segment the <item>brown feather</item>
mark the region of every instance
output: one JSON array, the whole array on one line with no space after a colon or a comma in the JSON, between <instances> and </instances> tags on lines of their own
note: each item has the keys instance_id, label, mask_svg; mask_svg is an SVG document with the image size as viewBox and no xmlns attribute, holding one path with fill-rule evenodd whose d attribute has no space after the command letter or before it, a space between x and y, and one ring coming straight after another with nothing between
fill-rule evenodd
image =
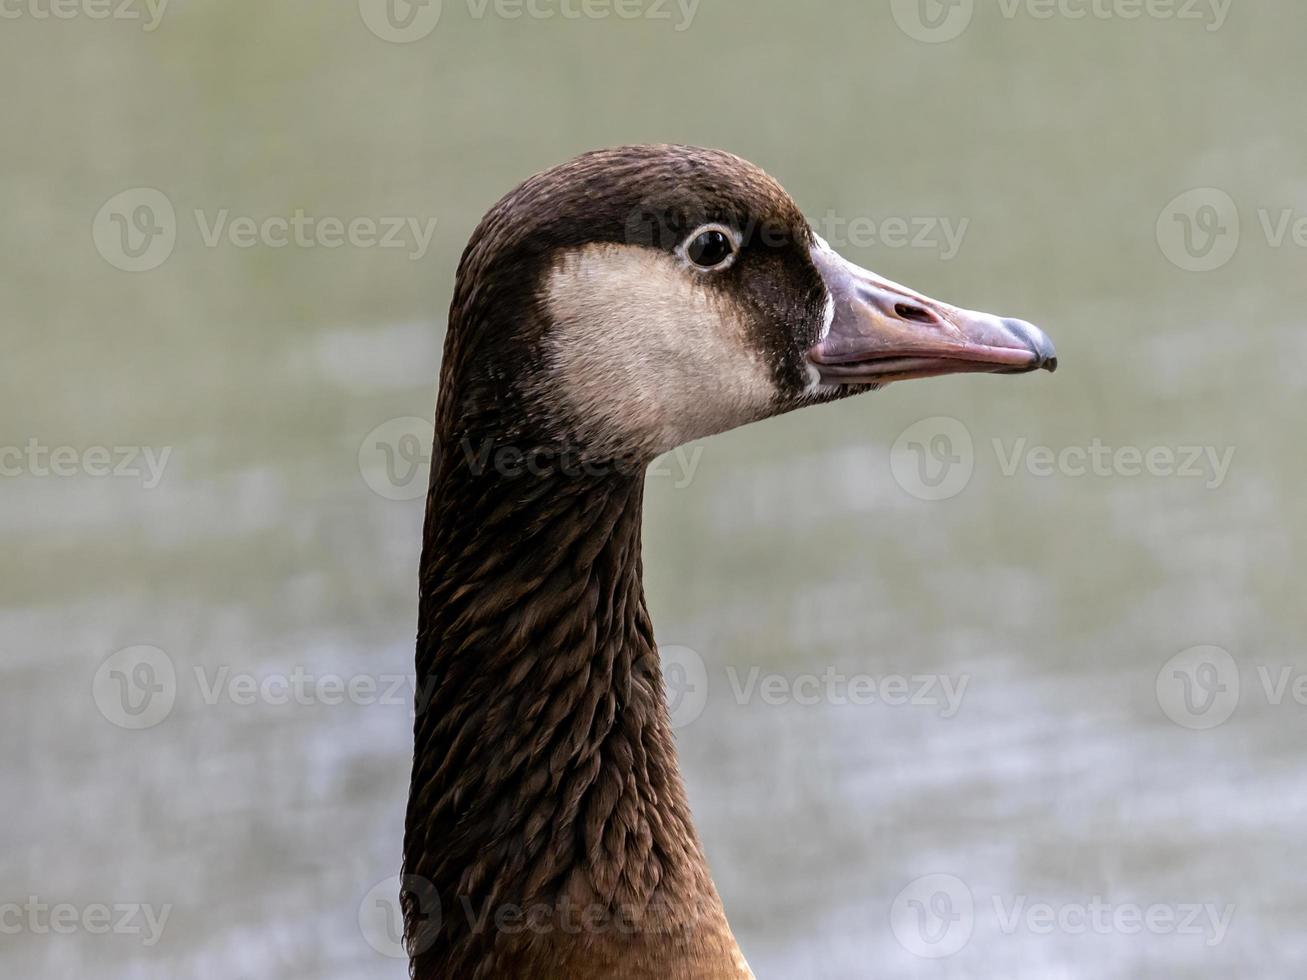
<instances>
[{"instance_id":1,"label":"brown feather","mask_svg":"<svg viewBox=\"0 0 1307 980\"><path fill-rule=\"evenodd\" d=\"M825 296L806 258L810 232L798 210L771 177L727 153L681 147L642 147L592 153L529 180L489 211L463 255L451 311L436 418L437 442L426 514L416 660L419 690L432 692L415 721L415 752L406 827L404 871L440 896L438 917L418 891L405 894L406 934L416 980L735 980L751 976L727 925L691 819L679 771L641 578L641 510L645 457L605 458L601 473L562 466L569 420L539 398L541 340L551 327L538 292L542 275L561 251L600 242L666 249L703 221L719 221L774 240L751 294L759 349L773 366L780 391L794 391L804 380L788 351L804 347L819 324ZM510 473L481 461L503 447L542 453L544 473ZM495 916L535 914L534 928L507 926Z\"/></svg>"}]
</instances>

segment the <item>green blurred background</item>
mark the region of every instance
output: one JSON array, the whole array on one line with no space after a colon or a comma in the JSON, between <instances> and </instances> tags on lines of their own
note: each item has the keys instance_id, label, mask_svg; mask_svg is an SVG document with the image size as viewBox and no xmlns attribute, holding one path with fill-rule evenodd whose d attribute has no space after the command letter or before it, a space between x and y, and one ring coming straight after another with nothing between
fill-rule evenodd
<instances>
[{"instance_id":1,"label":"green blurred background","mask_svg":"<svg viewBox=\"0 0 1307 980\"><path fill-rule=\"evenodd\" d=\"M678 731L690 795L729 915L759 978L1299 978L1307 968L1301 838L1307 795L1300 750L1307 714L1292 685L1307 670L1302 593L1305 248L1293 224L1307 216L1302 4L1011 0L667 3L537 0L532 8L465 0L417 9L405 43L385 39L384 5L368 0L174 0L155 17L142 0L100 20L96 0L75 0L51 17L49 0L6 0L0 24L3 383L0 398L4 563L0 566L1 902L169 906L161 936L44 930L23 911L0 919L0 973L12 977L337 978L406 976L366 918L370 891L398 872L412 704L293 702L210 693L229 676L403 677L411 668L421 511L406 453L431 415L453 269L480 214L527 175L592 147L635 142L685 142L728 148L770 170L846 256L930 295L1039 322L1058 343L1057 376L949 379L910 385L715 438L649 483L646 576L660 643L702 663L708 701ZM735 692L755 668L763 675L939 676L967 686L955 715L930 704L767 703ZM212 222L296 215L322 219L397 218L435 227L427 250L407 231L401 248L204 241ZM1016 902L1074 908L1098 899L1115 907L1234 907L1225 931L1004 927ZM1094 446L1211 451L1229 470L1039 474L1026 451ZM943 946L905 936L904 902L924 874L963 884L975 907ZM141 645L176 675L147 719L115 710L111 669L137 679ZM158 475L99 476L93 447L140 447L167 461ZM1213 695L1219 715L1188 711L1178 683ZM28 449L75 453L59 476Z\"/></svg>"}]
</instances>

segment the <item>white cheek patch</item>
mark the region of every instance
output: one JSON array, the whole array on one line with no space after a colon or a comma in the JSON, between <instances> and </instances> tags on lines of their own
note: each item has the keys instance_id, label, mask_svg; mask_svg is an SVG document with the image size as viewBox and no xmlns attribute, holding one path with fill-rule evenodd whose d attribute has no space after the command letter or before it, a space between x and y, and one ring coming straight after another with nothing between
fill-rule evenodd
<instances>
[{"instance_id":1,"label":"white cheek patch","mask_svg":"<svg viewBox=\"0 0 1307 980\"><path fill-rule=\"evenodd\" d=\"M655 455L689 441L760 419L774 411L779 393L768 366L748 342L748 327L743 311L713 291L704 279L671 255L635 246L596 243L564 253L549 273L544 286L544 303L552 321L545 341L552 390L544 395L563 402L570 422L586 445L617 453L636 450Z\"/></svg>"}]
</instances>

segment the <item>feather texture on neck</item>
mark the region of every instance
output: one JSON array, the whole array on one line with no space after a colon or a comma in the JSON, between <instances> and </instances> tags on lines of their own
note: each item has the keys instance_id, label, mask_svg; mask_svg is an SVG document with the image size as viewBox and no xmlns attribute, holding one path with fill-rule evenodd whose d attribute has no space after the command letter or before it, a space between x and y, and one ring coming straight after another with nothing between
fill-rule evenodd
<instances>
[{"instance_id":1,"label":"feather texture on neck","mask_svg":"<svg viewBox=\"0 0 1307 980\"><path fill-rule=\"evenodd\" d=\"M641 586L640 532L643 473L478 472L481 456L462 445L440 455L433 478L421 575L417 666L419 690L430 693L415 723L415 751L405 850L405 871L439 896L441 916L429 916L429 905L406 894L407 929L416 977L728 977L749 976L728 929L694 830L678 770L653 634Z\"/></svg>"}]
</instances>

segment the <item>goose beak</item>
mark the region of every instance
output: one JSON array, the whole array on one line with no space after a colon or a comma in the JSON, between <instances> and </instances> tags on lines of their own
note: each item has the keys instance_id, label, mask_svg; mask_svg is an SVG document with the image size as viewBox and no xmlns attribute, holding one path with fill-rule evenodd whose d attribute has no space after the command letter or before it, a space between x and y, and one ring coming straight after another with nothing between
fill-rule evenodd
<instances>
[{"instance_id":1,"label":"goose beak","mask_svg":"<svg viewBox=\"0 0 1307 980\"><path fill-rule=\"evenodd\" d=\"M1042 331L1025 321L957 308L924 296L852 264L820 241L811 254L834 303L834 315L828 332L806 355L824 383L882 385L895 381L960 373L1025 373L1041 369L1056 371L1058 357L1051 341Z\"/></svg>"}]
</instances>

